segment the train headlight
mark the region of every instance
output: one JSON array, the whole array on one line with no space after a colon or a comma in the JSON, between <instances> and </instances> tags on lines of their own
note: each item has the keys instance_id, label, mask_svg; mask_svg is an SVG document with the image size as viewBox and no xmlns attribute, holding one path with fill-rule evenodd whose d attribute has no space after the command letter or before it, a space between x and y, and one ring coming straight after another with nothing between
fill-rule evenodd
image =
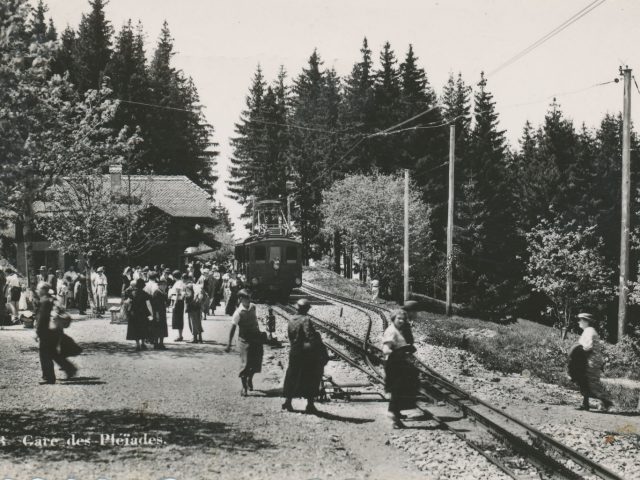
<instances>
[{"instance_id":1,"label":"train headlight","mask_svg":"<svg viewBox=\"0 0 640 480\"><path fill-rule=\"evenodd\" d=\"M257 285L258 285L259 281L260 280L256 277L254 277L251 281L251 282L254 286Z\"/></svg>"},{"instance_id":2,"label":"train headlight","mask_svg":"<svg viewBox=\"0 0 640 480\"><path fill-rule=\"evenodd\" d=\"M298 286L300 286L302 283L301 279L299 278L295 278L295 284Z\"/></svg>"}]
</instances>

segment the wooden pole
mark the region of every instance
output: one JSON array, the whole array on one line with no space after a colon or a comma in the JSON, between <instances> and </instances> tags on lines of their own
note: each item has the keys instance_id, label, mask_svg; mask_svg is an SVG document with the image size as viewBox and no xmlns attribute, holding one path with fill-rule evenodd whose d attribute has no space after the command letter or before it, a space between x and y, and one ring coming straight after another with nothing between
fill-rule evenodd
<instances>
[{"instance_id":1,"label":"wooden pole","mask_svg":"<svg viewBox=\"0 0 640 480\"><path fill-rule=\"evenodd\" d=\"M406 302L409 298L409 246L409 170L405 168L404 183L404 292L403 297Z\"/></svg>"},{"instance_id":2,"label":"wooden pole","mask_svg":"<svg viewBox=\"0 0 640 480\"><path fill-rule=\"evenodd\" d=\"M619 292L618 327L618 341L621 340L625 333L627 317L627 306L629 271L629 244L630 222L630 142L631 108L631 88L632 70L628 68L621 69L624 77L623 129L622 142L622 154L621 217L621 238Z\"/></svg>"},{"instance_id":3,"label":"wooden pole","mask_svg":"<svg viewBox=\"0 0 640 480\"><path fill-rule=\"evenodd\" d=\"M450 316L452 312L453 282L453 273L452 269L453 255L453 250L454 196L454 175L455 153L455 125L450 125L449 170L448 215L447 234L447 260L446 267L447 271L446 294L446 315Z\"/></svg>"}]
</instances>

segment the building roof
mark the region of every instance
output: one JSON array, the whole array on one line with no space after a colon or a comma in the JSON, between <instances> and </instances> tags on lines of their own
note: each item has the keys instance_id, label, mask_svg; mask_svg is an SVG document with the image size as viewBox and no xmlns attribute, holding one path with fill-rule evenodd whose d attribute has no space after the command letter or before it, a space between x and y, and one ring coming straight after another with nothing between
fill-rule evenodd
<instances>
[{"instance_id":1,"label":"building roof","mask_svg":"<svg viewBox=\"0 0 640 480\"><path fill-rule=\"evenodd\" d=\"M179 175L174 176L162 175L121 175L121 195L130 195L139 200L140 205L156 207L172 217L177 218L187 218L210 219L214 217L211 198L208 193L185 176ZM33 210L37 213L43 213L51 210L51 206L42 202L35 202ZM111 175L102 175L102 189L106 192L111 192ZM52 188L60 190L65 188L64 181ZM122 205L117 206L121 208L126 208Z\"/></svg>"},{"instance_id":2,"label":"building roof","mask_svg":"<svg viewBox=\"0 0 640 480\"><path fill-rule=\"evenodd\" d=\"M134 195L139 195L143 201L156 207L173 217L198 218L209 218L213 217L211 198L208 193L184 176L144 175L122 175L122 192L127 193L129 177L131 181L131 190ZM109 176L105 174L105 180L109 182Z\"/></svg>"}]
</instances>

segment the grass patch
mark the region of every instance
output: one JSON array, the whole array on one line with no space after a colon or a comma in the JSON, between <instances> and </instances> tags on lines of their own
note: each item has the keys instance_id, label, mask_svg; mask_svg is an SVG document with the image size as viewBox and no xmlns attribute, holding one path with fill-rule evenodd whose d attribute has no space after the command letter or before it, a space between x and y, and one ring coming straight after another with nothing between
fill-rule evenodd
<instances>
[{"instance_id":1,"label":"grass patch","mask_svg":"<svg viewBox=\"0 0 640 480\"><path fill-rule=\"evenodd\" d=\"M567 339L563 341L558 330L526 320L521 319L510 325L501 325L472 318L452 317L437 314L422 312L414 327L417 335L425 337L427 342L432 344L463 349L473 354L482 365L489 369L503 373L531 374L545 382L576 390L576 386L567 375L567 357L569 349L578 339L579 335L570 333ZM640 372L631 360L635 357L635 362L639 361L636 354L623 346L604 344L605 376L615 378L622 377L636 380L640 379ZM623 408L635 408L638 403L639 391L618 385L607 385L607 389L612 395L617 404Z\"/></svg>"}]
</instances>

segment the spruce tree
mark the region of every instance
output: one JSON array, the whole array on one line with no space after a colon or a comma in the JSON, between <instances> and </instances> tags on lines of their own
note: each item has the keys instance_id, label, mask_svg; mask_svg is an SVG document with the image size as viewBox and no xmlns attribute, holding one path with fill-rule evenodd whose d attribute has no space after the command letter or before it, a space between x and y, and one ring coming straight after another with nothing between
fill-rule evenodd
<instances>
[{"instance_id":1,"label":"spruce tree","mask_svg":"<svg viewBox=\"0 0 640 480\"><path fill-rule=\"evenodd\" d=\"M213 142L213 127L206 121L196 88L191 78L185 76L183 72L175 69L172 64L172 58L174 54L173 40L167 23L165 20L149 70L149 80L151 88L150 104L156 106L149 123L145 138L146 149L138 162L138 168L144 171L167 175L185 175L213 195L213 185L217 179L215 172L217 152L217 144ZM141 56L140 34L134 37L134 55Z\"/></svg>"},{"instance_id":2,"label":"spruce tree","mask_svg":"<svg viewBox=\"0 0 640 480\"><path fill-rule=\"evenodd\" d=\"M132 132L139 128L142 138L151 138L150 124L156 112L149 107L138 103L150 103L150 86L143 41L141 41L141 24L135 34L130 19L121 29L115 39L114 50L106 70L106 76L116 97L121 100L114 122L117 129L127 125ZM127 159L125 167L128 173L139 173L147 171L153 167L142 162L143 155L140 151L137 156ZM143 141L141 148L146 151L147 147Z\"/></svg>"},{"instance_id":3,"label":"spruce tree","mask_svg":"<svg viewBox=\"0 0 640 480\"><path fill-rule=\"evenodd\" d=\"M88 0L92 10L87 14L83 14L78 30L75 57L77 72L76 82L80 92L84 92L89 89L99 90L103 81L103 76L111 55L112 36L113 32L111 24L106 18L104 9L106 4L105 0Z\"/></svg>"},{"instance_id":4,"label":"spruce tree","mask_svg":"<svg viewBox=\"0 0 640 480\"><path fill-rule=\"evenodd\" d=\"M355 63L350 74L344 81L344 87L341 116L345 125L349 127L344 136L344 140L346 144L352 145L365 134L374 133L376 119L375 118L374 88L375 75L373 69L372 53L365 36L360 52L362 56L359 62ZM357 148L344 163L343 169L352 172L366 172L371 170L374 150L370 142L366 141Z\"/></svg>"},{"instance_id":5,"label":"spruce tree","mask_svg":"<svg viewBox=\"0 0 640 480\"><path fill-rule=\"evenodd\" d=\"M61 75L61 76L68 75L70 81L77 86L78 72L76 62L76 52L77 40L75 31L71 27L67 26L61 35L59 47L57 49L54 53L50 68L51 69L51 73Z\"/></svg>"},{"instance_id":6,"label":"spruce tree","mask_svg":"<svg viewBox=\"0 0 640 480\"><path fill-rule=\"evenodd\" d=\"M479 314L498 319L514 308L518 295L517 283L522 277L522 266L517 258L520 251L515 222L515 194L508 180L506 139L498 124L498 116L492 94L486 89L487 81L482 73L475 97L473 126L470 136L469 157L465 159L460 177L475 187L464 192L461 202L472 205L479 202L485 214L467 218L465 223L460 224L460 229L467 232L482 232L482 236L469 244L472 250L460 251L467 275L461 295Z\"/></svg>"},{"instance_id":7,"label":"spruce tree","mask_svg":"<svg viewBox=\"0 0 640 480\"><path fill-rule=\"evenodd\" d=\"M294 218L302 236L304 261L310 258L318 258L326 251L328 243L321 233L322 223L320 208L322 192L331 182L331 172L338 171L342 167L336 163L346 159L336 158L335 146L331 140L332 134L327 139L327 133L298 128L292 128L289 152L289 159L296 188ZM321 69L323 61L315 50L308 61L308 65L294 81L292 103L291 124L329 131L335 130L336 125L337 99L335 92L336 76Z\"/></svg>"},{"instance_id":8,"label":"spruce tree","mask_svg":"<svg viewBox=\"0 0 640 480\"><path fill-rule=\"evenodd\" d=\"M255 166L255 161L262 154L260 142L263 135L264 125L263 120L263 107L266 84L259 64L254 75L250 89L245 101L246 106L242 113L239 121L235 126L235 132L236 136L231 139L231 145L233 149L233 155L230 161L230 179L228 183L229 197L246 207L243 217L249 218L251 206L250 200L257 188L259 179Z\"/></svg>"},{"instance_id":9,"label":"spruce tree","mask_svg":"<svg viewBox=\"0 0 640 480\"><path fill-rule=\"evenodd\" d=\"M376 126L378 130L383 130L403 120L401 109L401 97L400 74L397 64L397 60L389 42L386 42L380 54L380 67L375 73L374 93ZM371 145L374 150L374 163L383 173L392 173L401 167L399 153L402 138L396 134L370 140Z\"/></svg>"},{"instance_id":10,"label":"spruce tree","mask_svg":"<svg viewBox=\"0 0 640 480\"><path fill-rule=\"evenodd\" d=\"M37 42L42 43L49 40L47 37L47 25L45 16L48 9L43 2L43 0L39 0L37 6L33 8L32 17L30 21L29 30L34 37Z\"/></svg>"}]
</instances>

